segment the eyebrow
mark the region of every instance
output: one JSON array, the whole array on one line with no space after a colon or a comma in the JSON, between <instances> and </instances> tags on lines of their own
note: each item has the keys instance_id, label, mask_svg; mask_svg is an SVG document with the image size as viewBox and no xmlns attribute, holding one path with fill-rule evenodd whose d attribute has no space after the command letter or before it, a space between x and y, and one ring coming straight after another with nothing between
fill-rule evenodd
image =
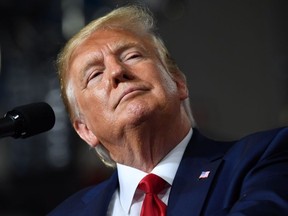
<instances>
[{"instance_id":1,"label":"eyebrow","mask_svg":"<svg viewBox=\"0 0 288 216\"><path fill-rule=\"evenodd\" d=\"M110 46L110 49L112 53L117 55L123 52L124 51L134 47L138 48L143 51L145 51L147 50L143 45L138 42L132 42L120 41L115 43ZM81 70L81 83L85 79L87 72L90 68L98 64L101 65L99 64L103 61L103 57L101 53L96 51L90 58L85 64Z\"/></svg>"},{"instance_id":2,"label":"eyebrow","mask_svg":"<svg viewBox=\"0 0 288 216\"><path fill-rule=\"evenodd\" d=\"M112 45L111 49L113 53L118 54L123 52L124 51L134 47L137 48L138 48L143 51L147 50L141 43L132 41L132 42L119 41L119 42Z\"/></svg>"}]
</instances>

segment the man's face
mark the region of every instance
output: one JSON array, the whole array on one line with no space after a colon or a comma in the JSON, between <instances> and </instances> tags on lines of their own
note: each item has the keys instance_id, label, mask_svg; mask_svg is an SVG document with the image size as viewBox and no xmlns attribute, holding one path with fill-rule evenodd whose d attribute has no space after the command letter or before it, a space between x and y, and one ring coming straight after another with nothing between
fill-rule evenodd
<instances>
[{"instance_id":1,"label":"man's face","mask_svg":"<svg viewBox=\"0 0 288 216\"><path fill-rule=\"evenodd\" d=\"M157 56L153 47L147 38L138 37L134 34L125 31L115 30L98 30L76 49L70 61L70 67L68 78L73 90L81 115L80 121L75 121L74 126L81 137L85 139L91 146L95 146L99 142L111 144L116 142L124 135L127 130L137 127L148 122L155 122L162 118L169 118L175 112L179 112L180 103L187 97L186 87L182 80L171 78L160 60ZM83 136L83 124L89 133Z\"/></svg>"}]
</instances>

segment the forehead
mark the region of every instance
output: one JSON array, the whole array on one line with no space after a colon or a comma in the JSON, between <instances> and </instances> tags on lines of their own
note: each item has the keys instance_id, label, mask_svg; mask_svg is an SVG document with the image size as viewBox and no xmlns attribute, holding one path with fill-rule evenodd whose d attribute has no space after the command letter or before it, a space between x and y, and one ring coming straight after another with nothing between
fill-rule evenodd
<instances>
[{"instance_id":1,"label":"forehead","mask_svg":"<svg viewBox=\"0 0 288 216\"><path fill-rule=\"evenodd\" d=\"M71 61L83 54L88 54L92 52L95 53L100 52L105 55L106 53L119 51L119 50L131 47L138 47L146 50L152 48L147 35L141 34L141 35L128 31L116 29L99 29L93 33L78 46L74 51L71 57Z\"/></svg>"}]
</instances>

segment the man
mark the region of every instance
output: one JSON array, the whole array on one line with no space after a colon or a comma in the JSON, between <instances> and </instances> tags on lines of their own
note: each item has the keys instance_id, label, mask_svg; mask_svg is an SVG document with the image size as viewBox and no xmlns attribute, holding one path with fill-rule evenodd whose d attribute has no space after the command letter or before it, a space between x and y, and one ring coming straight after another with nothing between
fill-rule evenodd
<instances>
[{"instance_id":1,"label":"man","mask_svg":"<svg viewBox=\"0 0 288 216\"><path fill-rule=\"evenodd\" d=\"M184 75L173 61L160 38L156 34L152 17L145 9L132 6L117 9L89 24L69 41L59 56L58 63L63 100L70 114L72 124L80 137L96 150L105 163L116 167L115 172L107 181L83 190L70 197L48 215L144 215L149 207L148 200L143 184L151 184L141 180L151 172L160 177L157 194L153 194L151 199L160 215L254 215L288 215L288 188L286 184L288 177L288 157L287 150L288 130L285 128L254 134L235 142L216 142L202 136L196 129L189 107L188 91ZM159 215L155 213L146 213L146 215ZM164 186L160 189L160 181Z\"/></svg>"}]
</instances>

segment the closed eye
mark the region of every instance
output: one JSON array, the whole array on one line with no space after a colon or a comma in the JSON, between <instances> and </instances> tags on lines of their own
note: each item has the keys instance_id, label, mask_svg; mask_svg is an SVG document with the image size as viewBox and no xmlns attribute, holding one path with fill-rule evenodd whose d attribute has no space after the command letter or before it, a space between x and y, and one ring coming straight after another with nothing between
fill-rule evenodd
<instances>
[{"instance_id":1,"label":"closed eye","mask_svg":"<svg viewBox=\"0 0 288 216\"><path fill-rule=\"evenodd\" d=\"M138 53L135 53L130 55L129 54L128 59L131 59L140 57L142 56Z\"/></svg>"},{"instance_id":2,"label":"closed eye","mask_svg":"<svg viewBox=\"0 0 288 216\"><path fill-rule=\"evenodd\" d=\"M104 73L100 71L94 71L96 72L92 72L88 78L87 82L89 83L91 81L97 78L97 79L101 78L99 77Z\"/></svg>"},{"instance_id":3,"label":"closed eye","mask_svg":"<svg viewBox=\"0 0 288 216\"><path fill-rule=\"evenodd\" d=\"M128 62L141 59L142 57L142 55L141 54L137 52L132 52L134 53L130 53L126 55L124 61L128 61Z\"/></svg>"}]
</instances>

